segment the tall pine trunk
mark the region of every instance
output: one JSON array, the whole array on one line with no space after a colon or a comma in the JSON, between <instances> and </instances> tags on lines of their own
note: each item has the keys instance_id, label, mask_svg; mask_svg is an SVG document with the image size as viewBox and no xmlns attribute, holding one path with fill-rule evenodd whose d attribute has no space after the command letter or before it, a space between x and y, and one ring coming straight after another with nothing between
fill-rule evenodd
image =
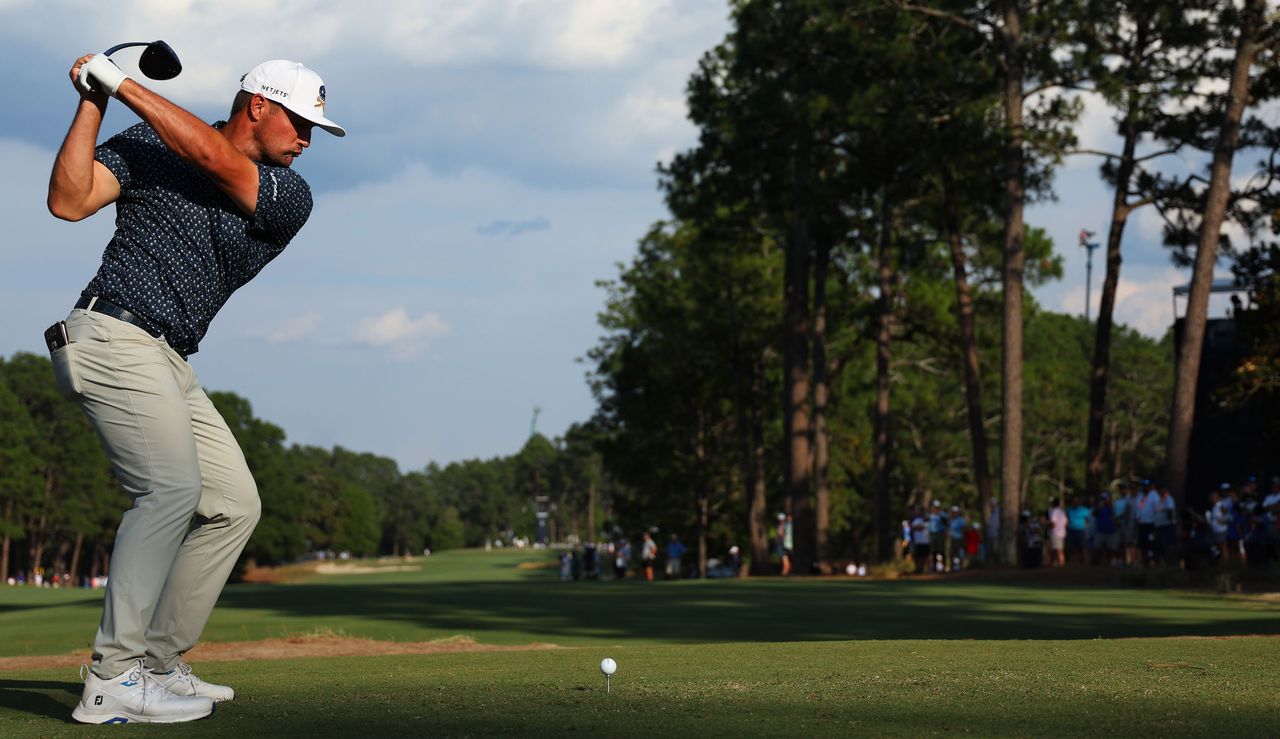
<instances>
[{"instance_id":1,"label":"tall pine trunk","mask_svg":"<svg viewBox=\"0 0 1280 739\"><path fill-rule=\"evenodd\" d=\"M877 252L879 292L875 361L876 373L876 391L873 450L876 545L878 559L883 562L892 561L897 537L891 526L889 480L890 427L890 376L891 344L893 325L893 279L891 218L887 187L882 189L879 243Z\"/></svg>"},{"instance_id":2,"label":"tall pine trunk","mask_svg":"<svg viewBox=\"0 0 1280 739\"><path fill-rule=\"evenodd\" d=\"M970 285L967 279L967 261L964 253L959 214L954 200L955 192L950 168L943 168L944 212L956 294L956 309L960 334L969 429L975 484L985 525L989 515L992 484L989 466L981 389L980 357L976 336L975 314Z\"/></svg>"},{"instance_id":3,"label":"tall pine trunk","mask_svg":"<svg viewBox=\"0 0 1280 739\"><path fill-rule=\"evenodd\" d=\"M829 437L827 425L827 407L829 396L826 349L826 327L825 284L830 256L830 245L825 238L816 245L814 271L814 290L813 313L814 318L813 349L814 400L813 405L813 446L814 468L813 472L815 499L816 564L821 574L830 574L831 568L829 543L830 520L829 515Z\"/></svg>"},{"instance_id":4,"label":"tall pine trunk","mask_svg":"<svg viewBox=\"0 0 1280 739\"><path fill-rule=\"evenodd\" d=\"M708 550L707 537L709 525L709 498L704 492L698 495L697 518L697 533L698 567L699 578L703 579L707 578L707 568Z\"/></svg>"},{"instance_id":5,"label":"tall pine trunk","mask_svg":"<svg viewBox=\"0 0 1280 739\"><path fill-rule=\"evenodd\" d=\"M84 537L84 533L77 533L75 541L69 569L73 584L76 583Z\"/></svg>"},{"instance_id":6,"label":"tall pine trunk","mask_svg":"<svg viewBox=\"0 0 1280 739\"><path fill-rule=\"evenodd\" d=\"M10 566L11 536L8 532L7 526L13 519L13 510L14 502L11 500L6 502L3 521L6 525L5 533L0 538L0 583L7 582Z\"/></svg>"},{"instance_id":7,"label":"tall pine trunk","mask_svg":"<svg viewBox=\"0 0 1280 739\"><path fill-rule=\"evenodd\" d=\"M1002 517L1000 533L1000 551L1005 562L1016 562L1015 537L1022 492L1023 424L1023 319L1025 167L1023 112L1024 39L1021 0L1005 0L1003 33L1005 72L1004 106L1007 126L1004 159L1006 210L1003 263L1002 366L1001 429L1001 487Z\"/></svg>"},{"instance_id":8,"label":"tall pine trunk","mask_svg":"<svg viewBox=\"0 0 1280 739\"><path fill-rule=\"evenodd\" d=\"M742 449L745 484L749 502L748 519L751 558L750 569L751 574L765 574L769 560L766 487L764 463L763 419L759 409L760 395L762 391L762 359L758 354L750 361L748 374L749 382L745 388L739 383L741 395L738 402L740 441Z\"/></svg>"},{"instance_id":9,"label":"tall pine trunk","mask_svg":"<svg viewBox=\"0 0 1280 739\"><path fill-rule=\"evenodd\" d=\"M807 145L801 142L796 153L794 202L787 242L784 271L785 327L784 369L785 374L784 411L787 457L786 491L793 518L793 573L808 574L813 567L815 556L815 526L811 487L812 462L810 444L810 322L809 285L811 266L811 240L807 201L810 177Z\"/></svg>"},{"instance_id":10,"label":"tall pine trunk","mask_svg":"<svg viewBox=\"0 0 1280 739\"><path fill-rule=\"evenodd\" d=\"M44 499L41 506L39 516L33 525L28 527L28 545L29 565L31 569L31 581L34 581L35 574L43 567L43 559L48 540L48 534L46 527L48 519L49 505L55 483L55 476L52 469L46 469L45 477Z\"/></svg>"},{"instance_id":11,"label":"tall pine trunk","mask_svg":"<svg viewBox=\"0 0 1280 739\"><path fill-rule=\"evenodd\" d=\"M1127 196L1135 165L1134 158L1138 133L1130 111L1130 118L1124 125L1124 140L1122 154L1117 170L1111 222L1108 230L1106 270L1097 319L1091 383L1086 455L1086 492L1091 495L1101 490L1103 485L1104 431L1106 416L1106 399L1109 381L1111 340L1114 306L1122 260L1121 243L1128 215L1131 211Z\"/></svg>"},{"instance_id":12,"label":"tall pine trunk","mask_svg":"<svg viewBox=\"0 0 1280 739\"><path fill-rule=\"evenodd\" d=\"M1238 143L1242 116L1249 97L1249 73L1258 49L1258 42L1265 5L1264 0L1246 0L1229 84L1226 109L1214 151L1208 193L1202 221L1181 341L1177 357L1171 426L1167 445L1165 471L1166 481L1180 506L1185 500L1185 488L1190 439L1194 422L1195 398L1207 317L1208 303L1220 236L1230 193L1230 177L1233 159Z\"/></svg>"}]
</instances>

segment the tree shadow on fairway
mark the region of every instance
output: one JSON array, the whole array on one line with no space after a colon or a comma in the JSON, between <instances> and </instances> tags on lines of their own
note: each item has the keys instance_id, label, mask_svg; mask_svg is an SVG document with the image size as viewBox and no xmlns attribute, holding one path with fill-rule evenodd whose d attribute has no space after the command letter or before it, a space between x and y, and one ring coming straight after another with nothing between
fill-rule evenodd
<instances>
[{"instance_id":1,"label":"tree shadow on fairway","mask_svg":"<svg viewBox=\"0 0 1280 739\"><path fill-rule=\"evenodd\" d=\"M43 603L16 604L14 603L0 604L0 615L26 611L55 609L69 607L74 607L90 603L102 603L101 597L91 599L82 599Z\"/></svg>"},{"instance_id":2,"label":"tree shadow on fairway","mask_svg":"<svg viewBox=\"0 0 1280 739\"><path fill-rule=\"evenodd\" d=\"M75 682L67 682L17 679L0 679L0 718L14 714L51 717L72 724L71 712L82 691L83 685Z\"/></svg>"},{"instance_id":3,"label":"tree shadow on fairway","mask_svg":"<svg viewBox=\"0 0 1280 739\"><path fill-rule=\"evenodd\" d=\"M266 609L298 626L317 627L339 622L348 634L386 635L385 624L397 624L397 639L418 639L466 632L480 640L513 643L547 640L565 644L616 638L668 643L882 639L1071 639L1280 633L1280 607L1246 607L1220 598L1153 591L924 582L794 581L756 579L670 583L541 581L396 584L359 583L294 585L286 588L230 589L223 593L220 609Z\"/></svg>"}]
</instances>

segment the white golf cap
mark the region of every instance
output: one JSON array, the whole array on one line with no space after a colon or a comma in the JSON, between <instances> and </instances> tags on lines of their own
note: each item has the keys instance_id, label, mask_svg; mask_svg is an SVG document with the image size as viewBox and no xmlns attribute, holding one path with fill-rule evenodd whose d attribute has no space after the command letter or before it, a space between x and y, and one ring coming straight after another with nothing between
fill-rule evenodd
<instances>
[{"instance_id":1,"label":"white golf cap","mask_svg":"<svg viewBox=\"0 0 1280 739\"><path fill-rule=\"evenodd\" d=\"M317 73L300 63L286 60L270 60L258 65L241 79L241 89L254 94L258 94L283 106L294 113L336 136L346 136L345 128L324 116L326 95L323 81Z\"/></svg>"}]
</instances>

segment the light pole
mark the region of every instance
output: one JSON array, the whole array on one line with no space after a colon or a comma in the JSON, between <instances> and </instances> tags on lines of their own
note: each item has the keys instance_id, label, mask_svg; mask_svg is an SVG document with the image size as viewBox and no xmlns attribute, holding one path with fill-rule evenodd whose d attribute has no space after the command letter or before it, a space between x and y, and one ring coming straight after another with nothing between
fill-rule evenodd
<instances>
[{"instance_id":1,"label":"light pole","mask_svg":"<svg viewBox=\"0 0 1280 739\"><path fill-rule=\"evenodd\" d=\"M1094 232L1082 229L1079 234L1079 246L1086 249L1087 254L1086 271L1086 283L1085 316L1087 322L1090 317L1092 257L1094 252L1100 245L1097 241L1089 241L1095 236Z\"/></svg>"}]
</instances>

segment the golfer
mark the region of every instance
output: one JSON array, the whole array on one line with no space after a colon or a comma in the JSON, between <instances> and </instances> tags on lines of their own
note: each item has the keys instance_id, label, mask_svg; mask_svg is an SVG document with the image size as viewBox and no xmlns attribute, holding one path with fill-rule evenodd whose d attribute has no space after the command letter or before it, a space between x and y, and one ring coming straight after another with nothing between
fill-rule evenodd
<instances>
[{"instance_id":1,"label":"golfer","mask_svg":"<svg viewBox=\"0 0 1280 739\"><path fill-rule=\"evenodd\" d=\"M264 62L243 77L227 121L209 125L127 76L106 55L86 55L76 60L69 75L80 97L71 126L54 162L48 193L48 209L58 218L78 222L114 202L116 229L97 271L68 316L46 332L59 390L82 406L101 439L119 482L134 501L117 530L102 617L82 697L72 716L84 723L177 722L209 716L216 702L234 697L233 689L200 681L181 659L196 642L225 583L260 516L259 496L241 450L187 362L226 299L279 254L305 223L313 206L309 186L289 165L309 146L314 126L343 137L346 131L325 116L325 88L318 74L293 61ZM109 96L117 98L143 120L94 148Z\"/></svg>"}]
</instances>

